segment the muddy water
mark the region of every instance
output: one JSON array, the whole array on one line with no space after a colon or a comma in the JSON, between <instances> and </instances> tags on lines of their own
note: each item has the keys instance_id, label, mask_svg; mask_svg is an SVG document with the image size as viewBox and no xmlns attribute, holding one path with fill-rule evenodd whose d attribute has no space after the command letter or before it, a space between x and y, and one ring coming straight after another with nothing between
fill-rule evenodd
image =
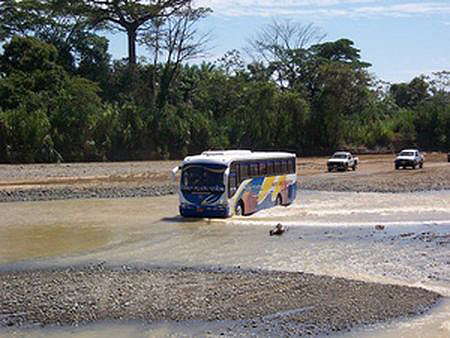
<instances>
[{"instance_id":1,"label":"muddy water","mask_svg":"<svg viewBox=\"0 0 450 338\"><path fill-rule=\"evenodd\" d=\"M166 216L168 210L161 207L167 204L164 198L158 199L150 199L92 200L81 200L34 202L5 203L0 205L0 263L6 263L42 257L65 255L88 252L122 244L128 241L137 241L152 229L148 226ZM170 202L173 206L173 197Z\"/></svg>"},{"instance_id":2,"label":"muddy water","mask_svg":"<svg viewBox=\"0 0 450 338\"><path fill-rule=\"evenodd\" d=\"M33 265L63 265L104 261L111 264L206 265L302 271L380 282L405 284L430 288L446 296L443 302L430 313L413 320L397 321L354 331L349 336L404 337L448 337L450 333L450 192L440 192L413 194L393 194L302 192L297 202L288 207L279 207L260 212L248 217L241 217L223 220L186 220L177 216L177 198L173 196L153 198L110 200L87 200L2 204L0 224L0 262L11 269L31 261ZM200 323L180 324L169 323L135 324L100 323L75 329L66 328L20 331L15 333L48 336L161 336L184 333L195 336L211 324ZM279 237L270 237L267 232L280 221L289 227L287 232ZM384 230L376 230L375 225L383 226Z\"/></svg>"}]
</instances>

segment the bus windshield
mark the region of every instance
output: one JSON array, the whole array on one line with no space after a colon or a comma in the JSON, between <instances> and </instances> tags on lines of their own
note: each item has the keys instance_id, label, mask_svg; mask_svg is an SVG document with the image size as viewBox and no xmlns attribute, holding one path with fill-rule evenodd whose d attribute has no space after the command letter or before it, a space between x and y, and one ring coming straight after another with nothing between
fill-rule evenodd
<instances>
[{"instance_id":1,"label":"bus windshield","mask_svg":"<svg viewBox=\"0 0 450 338\"><path fill-rule=\"evenodd\" d=\"M192 164L183 167L182 175L181 180L181 190L188 192L224 192L225 188L223 176L226 168L225 166L210 166L206 165Z\"/></svg>"}]
</instances>

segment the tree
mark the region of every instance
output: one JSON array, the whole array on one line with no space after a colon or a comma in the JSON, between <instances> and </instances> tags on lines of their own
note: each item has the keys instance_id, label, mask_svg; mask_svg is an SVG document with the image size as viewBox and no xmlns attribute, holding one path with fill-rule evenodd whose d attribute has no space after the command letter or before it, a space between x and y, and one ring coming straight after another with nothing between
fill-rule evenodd
<instances>
[{"instance_id":1,"label":"tree","mask_svg":"<svg viewBox=\"0 0 450 338\"><path fill-rule=\"evenodd\" d=\"M147 1L139 0L82 0L79 5L74 7L74 10L79 13L83 13L89 20L92 25L101 28L113 30L117 29L126 32L128 39L128 60L130 65L136 64L136 42L141 31L147 29L151 22L157 18L166 18L191 5L192 0L151 0Z\"/></svg>"},{"instance_id":2,"label":"tree","mask_svg":"<svg viewBox=\"0 0 450 338\"><path fill-rule=\"evenodd\" d=\"M354 42L348 39L340 39L333 42L327 42L319 44L313 45L311 49L316 57L331 61L338 61L352 63L358 63L364 67L368 67L371 65L368 63L360 61L360 50L354 47L353 48Z\"/></svg>"},{"instance_id":3,"label":"tree","mask_svg":"<svg viewBox=\"0 0 450 338\"><path fill-rule=\"evenodd\" d=\"M14 109L22 105L34 109L51 106L54 97L58 95L63 86L67 75L63 68L56 64L58 54L56 48L35 38L27 37L14 37L10 42L4 45L4 53L0 57L0 72L3 76L0 80L0 108L7 109Z\"/></svg>"},{"instance_id":4,"label":"tree","mask_svg":"<svg viewBox=\"0 0 450 338\"><path fill-rule=\"evenodd\" d=\"M91 79L104 78L104 74L98 75L105 72L109 66L110 57L107 52L108 42L106 38L98 36L92 32L92 26L80 10L73 10L79 7L80 2L75 0L52 0L48 1L34 0L26 0L20 1L8 0L0 3L0 7L3 11L0 17L0 37L5 39L15 36L32 36L51 44L58 49L58 58L57 62L72 74L76 73L86 75Z\"/></svg>"},{"instance_id":5,"label":"tree","mask_svg":"<svg viewBox=\"0 0 450 338\"><path fill-rule=\"evenodd\" d=\"M421 102L425 99L430 96L428 91L429 89L429 84L426 82L424 77L416 77L409 83L405 83L393 84L390 89L390 92L393 96L395 101L400 107L405 108L414 108Z\"/></svg>"},{"instance_id":6,"label":"tree","mask_svg":"<svg viewBox=\"0 0 450 338\"><path fill-rule=\"evenodd\" d=\"M3 124L7 127L4 134L7 145L3 145L5 158L0 158L0 162L7 160L11 162L46 162L58 160L59 156L55 150L52 139L50 135L50 125L49 120L45 112L41 110L30 110L23 106L12 110L0 111L0 125ZM0 140L0 156L2 152L1 150L4 140Z\"/></svg>"},{"instance_id":7,"label":"tree","mask_svg":"<svg viewBox=\"0 0 450 338\"><path fill-rule=\"evenodd\" d=\"M312 117L313 125L311 139L315 139L315 146L330 150L342 145L344 138L345 118L360 114L368 102L369 92L368 86L370 78L365 68L370 65L359 60L359 51L350 45L354 44L349 40L339 41L311 46L311 57L300 70L299 79L306 89L312 104ZM346 52L342 53L342 45L346 46Z\"/></svg>"},{"instance_id":8,"label":"tree","mask_svg":"<svg viewBox=\"0 0 450 338\"><path fill-rule=\"evenodd\" d=\"M93 152L91 148L93 139L92 131L95 126L96 115L102 108L100 99L98 95L99 89L97 85L87 79L69 75L57 62L57 51L55 47L32 37L13 37L10 42L4 45L4 53L0 57L0 71L3 76L0 80L0 110L4 111L7 116L4 120L12 131L10 137L14 153L11 158L28 161L39 161L40 153L35 150L41 147L48 150L45 159L50 160L57 160L56 151L63 155L65 160L80 160L89 156Z\"/></svg>"},{"instance_id":9,"label":"tree","mask_svg":"<svg viewBox=\"0 0 450 338\"><path fill-rule=\"evenodd\" d=\"M246 51L254 57L256 61L262 61L266 63L271 70L276 80L281 87L286 86L291 89L294 85L296 73L300 64L299 60L304 60L307 56L307 47L322 40L325 36L317 27L312 24L304 25L300 23L294 23L288 20L281 22L275 20L270 24L265 26L257 36L252 40L248 40L249 46Z\"/></svg>"},{"instance_id":10,"label":"tree","mask_svg":"<svg viewBox=\"0 0 450 338\"><path fill-rule=\"evenodd\" d=\"M322 34L318 28L312 24L305 25L287 20L282 22L274 20L271 24L266 25L262 29L253 40L248 40L249 46L247 50L249 53L257 58L261 58L268 63L275 61L283 61L286 56L285 51L287 50L304 49L313 42L318 42L324 38L326 34Z\"/></svg>"},{"instance_id":11,"label":"tree","mask_svg":"<svg viewBox=\"0 0 450 338\"><path fill-rule=\"evenodd\" d=\"M200 8L194 9L187 5L187 8L180 10L164 20L154 20L152 29L143 34L143 41L151 50L154 54L153 71L152 77L153 81L152 87L156 91L156 81L159 77L159 88L157 104L160 109L165 104L169 93L169 90L177 75L183 62L203 56L206 52L210 36L209 32L199 34L195 26L199 20L205 17L211 10L207 8ZM160 69L158 67L159 55L165 56L165 61ZM157 70L161 70L158 77ZM152 95L156 98L156 92Z\"/></svg>"},{"instance_id":12,"label":"tree","mask_svg":"<svg viewBox=\"0 0 450 338\"><path fill-rule=\"evenodd\" d=\"M13 0L4 0L0 2L0 41L3 41L15 35L20 35L24 36L35 30L37 26L41 26L49 24L51 22L51 18L46 14L48 11L48 1L32 0L25 0L21 1Z\"/></svg>"}]
</instances>

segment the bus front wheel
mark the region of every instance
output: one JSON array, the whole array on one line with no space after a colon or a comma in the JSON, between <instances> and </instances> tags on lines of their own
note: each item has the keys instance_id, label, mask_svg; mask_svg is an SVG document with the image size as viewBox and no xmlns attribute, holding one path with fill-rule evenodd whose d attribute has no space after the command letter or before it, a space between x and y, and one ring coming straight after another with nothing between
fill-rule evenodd
<instances>
[{"instance_id":1,"label":"bus front wheel","mask_svg":"<svg viewBox=\"0 0 450 338\"><path fill-rule=\"evenodd\" d=\"M280 194L278 194L276 199L275 204L277 206L282 204L282 199Z\"/></svg>"},{"instance_id":2,"label":"bus front wheel","mask_svg":"<svg viewBox=\"0 0 450 338\"><path fill-rule=\"evenodd\" d=\"M244 209L243 202L241 201L239 201L236 206L235 209L235 215L238 216L243 216L244 214Z\"/></svg>"}]
</instances>

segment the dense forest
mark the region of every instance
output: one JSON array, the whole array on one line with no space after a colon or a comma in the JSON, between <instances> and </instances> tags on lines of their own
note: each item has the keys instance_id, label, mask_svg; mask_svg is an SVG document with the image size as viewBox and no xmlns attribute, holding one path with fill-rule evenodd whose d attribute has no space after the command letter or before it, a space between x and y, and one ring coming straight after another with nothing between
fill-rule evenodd
<instances>
[{"instance_id":1,"label":"dense forest","mask_svg":"<svg viewBox=\"0 0 450 338\"><path fill-rule=\"evenodd\" d=\"M360 152L395 151L404 146L416 146L426 150L450 150L450 72L445 70L428 75L418 76L408 83L389 84L377 79L370 71L371 64L361 60L360 52L351 40L344 38L328 42L315 26L276 21L260 29L260 33L251 39L245 51L231 50L214 62L197 61L207 54L211 38L210 34L198 32L197 23L210 13L209 8L194 8L190 0L139 1L103 0L64 1L56 0L0 1L0 38L2 49L0 56L0 163L74 161L92 161L178 158L207 149L241 148L259 150L288 150L301 155L323 154L340 148ZM128 37L128 58L113 61L108 53L108 40L100 34L106 31L123 31ZM136 54L136 45L145 46L146 60Z\"/></svg>"}]
</instances>

